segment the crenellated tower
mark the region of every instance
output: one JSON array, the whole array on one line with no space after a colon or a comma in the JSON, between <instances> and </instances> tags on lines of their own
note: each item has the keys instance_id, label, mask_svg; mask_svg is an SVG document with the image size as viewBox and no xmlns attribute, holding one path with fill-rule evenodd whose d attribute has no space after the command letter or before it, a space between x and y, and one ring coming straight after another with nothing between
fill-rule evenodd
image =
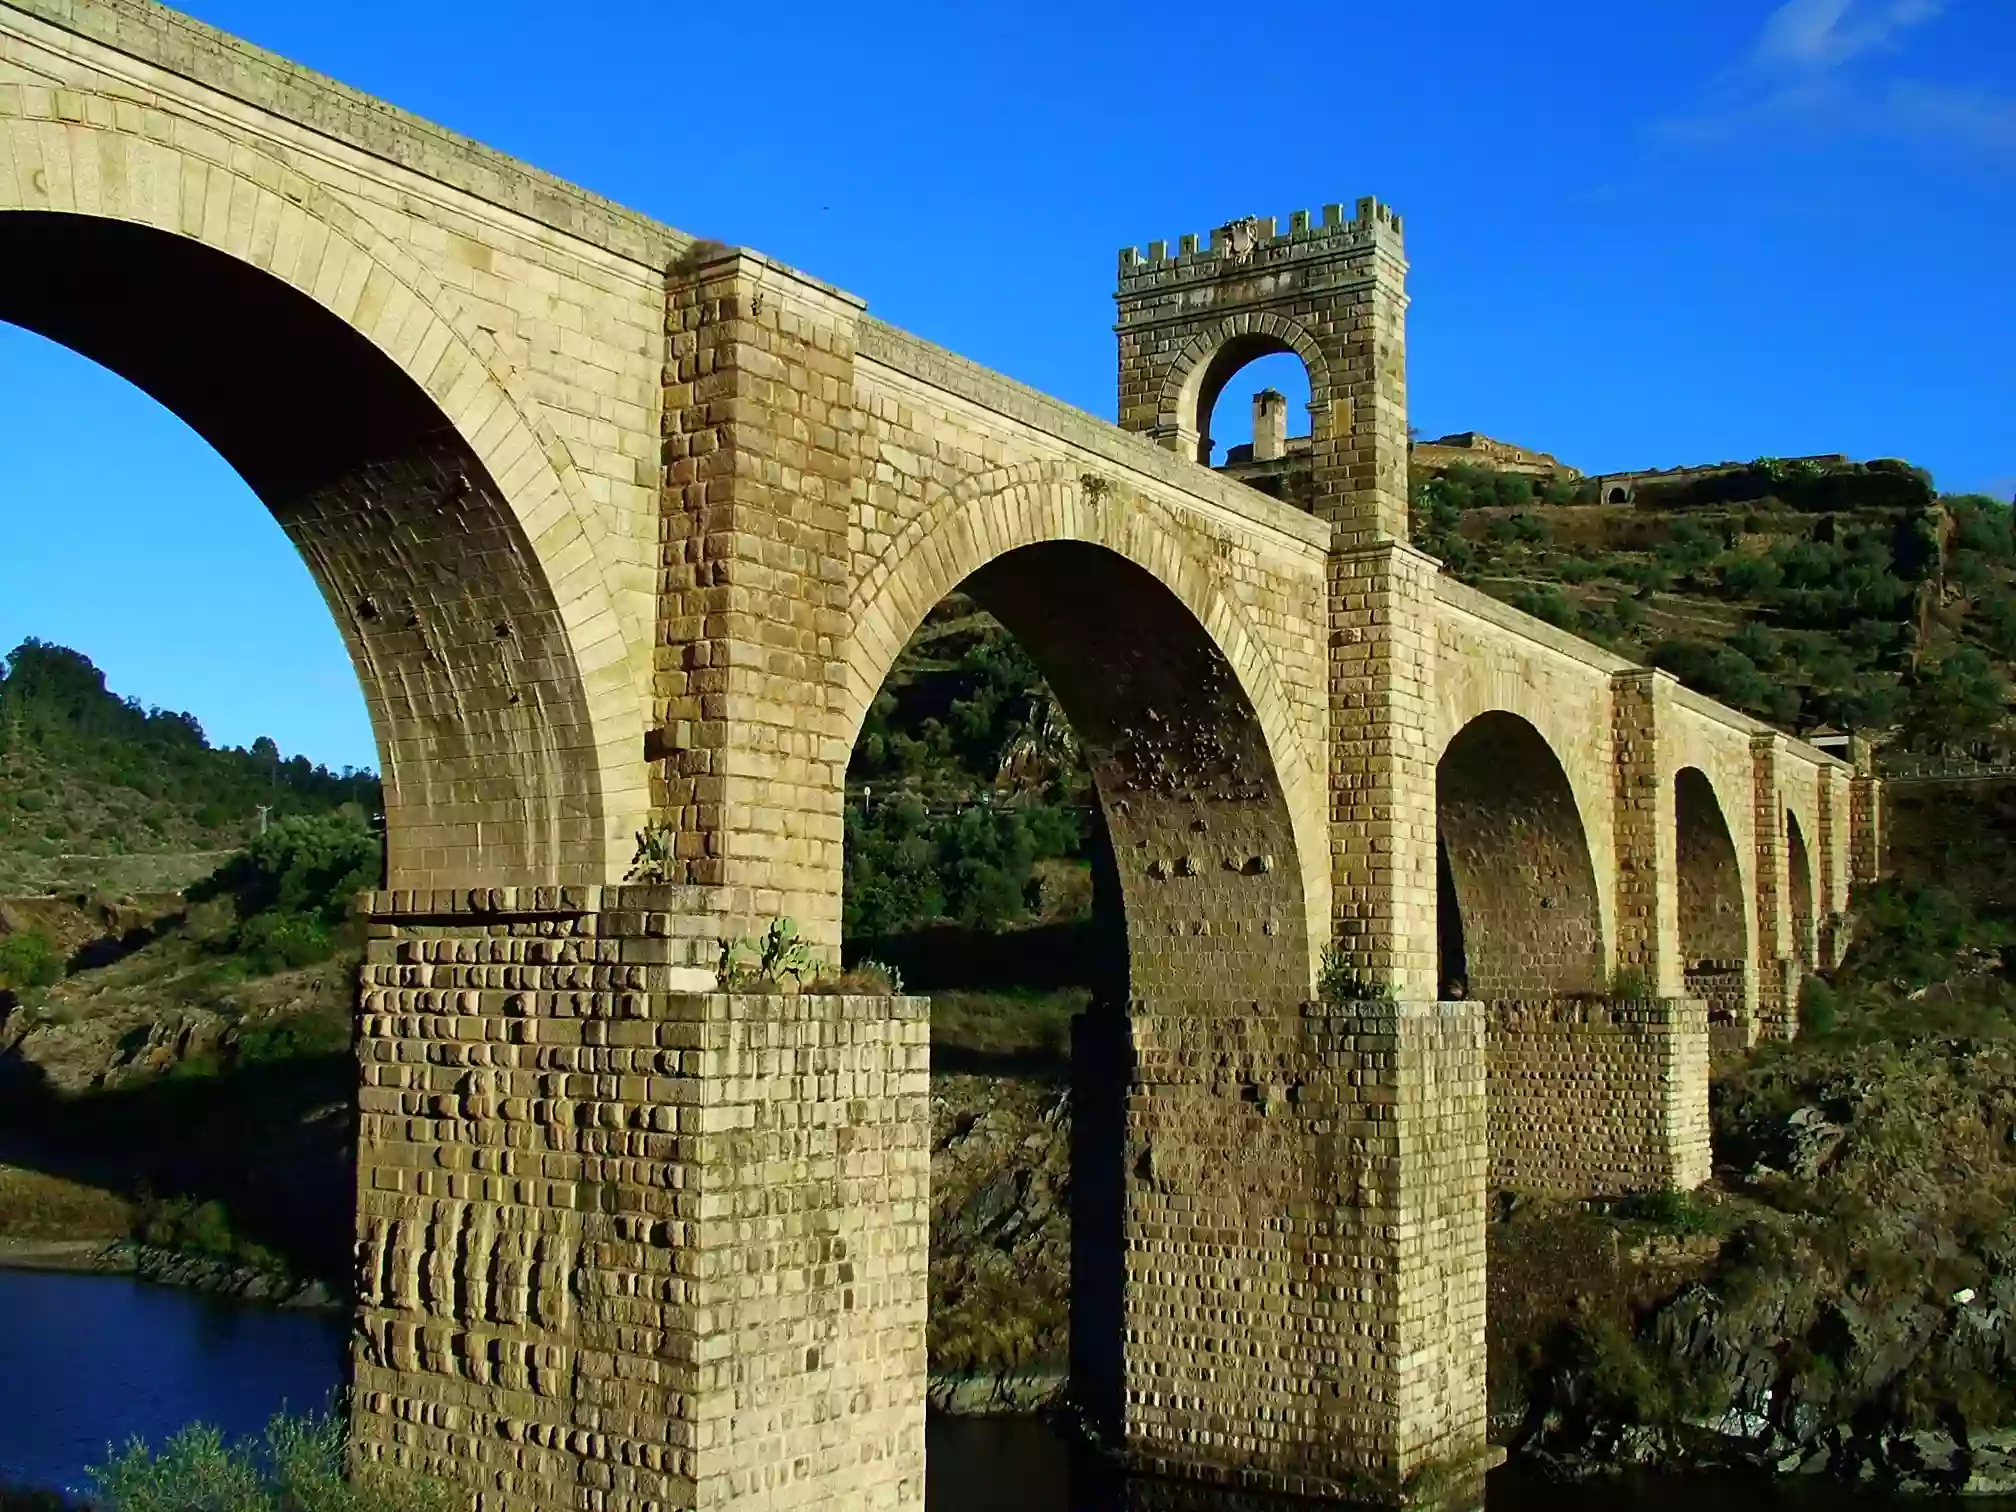
<instances>
[{"instance_id":1,"label":"crenellated tower","mask_svg":"<svg viewBox=\"0 0 2016 1512\"><path fill-rule=\"evenodd\" d=\"M1209 465L1211 410L1229 380L1252 360L1277 352L1295 352L1307 368L1311 397L1307 461L1312 509L1336 527L1341 548L1407 538L1406 265L1400 216L1373 198L1362 198L1348 220L1340 204L1323 205L1320 216L1294 211L1284 232L1273 217L1249 217L1220 226L1205 239L1185 234L1172 254L1164 241L1120 249L1118 278L1119 424Z\"/></svg>"}]
</instances>

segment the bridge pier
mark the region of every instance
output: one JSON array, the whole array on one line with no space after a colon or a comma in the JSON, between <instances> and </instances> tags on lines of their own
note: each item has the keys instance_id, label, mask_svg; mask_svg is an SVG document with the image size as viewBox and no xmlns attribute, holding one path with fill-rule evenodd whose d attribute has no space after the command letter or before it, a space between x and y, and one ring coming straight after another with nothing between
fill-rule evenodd
<instances>
[{"instance_id":1,"label":"bridge pier","mask_svg":"<svg viewBox=\"0 0 2016 1512\"><path fill-rule=\"evenodd\" d=\"M410 1466L472 1488L480 1512L640 1512L643 1508L914 1509L923 1499L928 1155L928 1007L921 998L692 991L689 888L544 888L459 894L395 893L374 896L360 1017L361 1112L353 1434L362 1457Z\"/></svg>"},{"instance_id":2,"label":"bridge pier","mask_svg":"<svg viewBox=\"0 0 2016 1512\"><path fill-rule=\"evenodd\" d=\"M1259 1020L1158 1012L1137 1003L1124 1042L1124 1110L1117 1119L1088 1118L1073 1154L1081 1191L1074 1240L1074 1384L1134 1467L1164 1479L1262 1493L1400 1504L1432 1492L1435 1505L1477 1504L1483 1470L1485 1083L1482 1009L1475 1003L1313 1003ZM1088 1056L1079 1069L1081 1093L1095 1095L1112 1068ZM1089 1209L1097 1193L1118 1201L1105 1215Z\"/></svg>"}]
</instances>

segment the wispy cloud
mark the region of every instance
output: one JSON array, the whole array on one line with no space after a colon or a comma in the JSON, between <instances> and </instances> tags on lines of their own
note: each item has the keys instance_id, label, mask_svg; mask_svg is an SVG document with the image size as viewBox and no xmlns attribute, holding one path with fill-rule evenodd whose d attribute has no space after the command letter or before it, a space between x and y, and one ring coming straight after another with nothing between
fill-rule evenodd
<instances>
[{"instance_id":1,"label":"wispy cloud","mask_svg":"<svg viewBox=\"0 0 2016 1512\"><path fill-rule=\"evenodd\" d=\"M1814 71L1829 71L1863 54L1882 49L1905 32L1937 17L1945 7L1945 0L1891 0L1877 4L1864 4L1854 0L1787 0L1768 16L1753 55L1760 64Z\"/></svg>"},{"instance_id":2,"label":"wispy cloud","mask_svg":"<svg viewBox=\"0 0 2016 1512\"><path fill-rule=\"evenodd\" d=\"M1661 129L1669 138L1704 143L1753 138L1759 131L1797 127L1829 135L1857 135L1935 141L1996 155L2016 154L2016 98L1974 86L1885 73L1878 60L1899 50L1912 32L1940 18L1950 0L1786 0L1770 14L1747 52L1711 82L1695 109L1663 120Z\"/></svg>"}]
</instances>

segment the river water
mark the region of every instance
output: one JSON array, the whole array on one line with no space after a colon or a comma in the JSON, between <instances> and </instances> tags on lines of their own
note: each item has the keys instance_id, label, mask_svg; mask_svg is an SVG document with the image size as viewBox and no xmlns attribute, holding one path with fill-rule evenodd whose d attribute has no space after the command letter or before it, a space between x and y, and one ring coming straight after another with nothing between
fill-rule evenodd
<instances>
[{"instance_id":1,"label":"river water","mask_svg":"<svg viewBox=\"0 0 2016 1512\"><path fill-rule=\"evenodd\" d=\"M340 1379L346 1324L332 1316L245 1306L123 1278L0 1271L0 1483L82 1490L87 1466L136 1435L157 1446L183 1424L201 1419L233 1436L258 1433L276 1411L326 1407ZM933 1418L928 1436L928 1512L1122 1512L1126 1498L1108 1476L1080 1463L1040 1424L1027 1420ZM1886 1504L1812 1482L1785 1488L1674 1478L1576 1488L1547 1487L1502 1470L1491 1478L1488 1512L1864 1512ZM1210 1512L1244 1512L1237 1498L1209 1502ZM2016 1512L2016 1502L1997 1502L1998 1512ZM1988 1512L1990 1504L1977 1501L1968 1512Z\"/></svg>"}]
</instances>

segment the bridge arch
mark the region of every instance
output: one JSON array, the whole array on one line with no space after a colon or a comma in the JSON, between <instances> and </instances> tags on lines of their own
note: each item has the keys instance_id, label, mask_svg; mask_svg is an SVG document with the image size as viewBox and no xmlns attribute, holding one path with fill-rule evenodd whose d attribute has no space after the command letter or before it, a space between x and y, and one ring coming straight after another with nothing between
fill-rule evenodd
<instances>
[{"instance_id":1,"label":"bridge arch","mask_svg":"<svg viewBox=\"0 0 2016 1512\"><path fill-rule=\"evenodd\" d=\"M243 476L299 548L336 620L366 695L386 786L389 882L401 888L605 881L617 873L646 811L641 755L645 709L629 668L636 629L590 549L602 526L562 444L519 393L494 344L411 257L334 196L274 158L158 112L85 92L0 89L0 318L40 333L125 376L193 427Z\"/></svg>"},{"instance_id":2,"label":"bridge arch","mask_svg":"<svg viewBox=\"0 0 2016 1512\"><path fill-rule=\"evenodd\" d=\"M1041 593L1071 609L1058 626L1089 635L1128 624L1128 608L1158 637L1159 655L1197 680L1194 690L1168 685L1124 716L1107 688L1086 688L1078 702L1103 704L1097 711L1074 706L1070 693L1056 687L1068 719L1135 720L1167 732L1222 724L1190 753L1202 775L1196 791L1267 792L1269 842L1244 858L1295 875L1294 936L1304 942L1310 979L1329 929L1330 883L1320 732L1307 732L1262 643L1235 600L1220 591L1196 542L1154 513L1109 490L1087 490L1083 479L1054 464L1027 464L974 478L966 487L943 495L911 521L858 583L849 610L852 623L842 729L850 747L900 650L934 605L963 584L1025 644L1052 681L1086 659L1041 622L1034 589L1047 571L1058 574ZM1154 859L1139 800L1129 800L1129 822L1101 787L1108 823L1138 831L1117 845L1142 851L1143 865ZM1238 781L1211 741L1237 754ZM1226 721L1215 717L1205 695L1223 699ZM1143 667L1124 647L1101 652ZM1173 852L1162 860L1179 868L1183 858Z\"/></svg>"},{"instance_id":3,"label":"bridge arch","mask_svg":"<svg viewBox=\"0 0 2016 1512\"><path fill-rule=\"evenodd\" d=\"M1565 768L1535 724L1517 714L1492 709L1470 719L1444 747L1437 768L1438 926L1443 994L1497 1002L1552 998L1602 991L1608 961L1601 891L1582 815Z\"/></svg>"},{"instance_id":4,"label":"bridge arch","mask_svg":"<svg viewBox=\"0 0 2016 1512\"><path fill-rule=\"evenodd\" d=\"M1460 733L1486 715L1496 713L1515 718L1535 732L1557 763L1569 790L1586 850L1599 876L1610 873L1614 846L1611 807L1613 776L1606 761L1591 758L1586 752L1588 723L1607 707L1608 689L1600 687L1591 695L1521 675L1519 671L1494 667L1487 651L1464 639L1451 637L1442 644L1436 682L1438 702L1436 733L1440 753L1445 753ZM1598 935L1608 949L1615 938L1615 897L1612 889L1597 887Z\"/></svg>"},{"instance_id":5,"label":"bridge arch","mask_svg":"<svg viewBox=\"0 0 2016 1512\"><path fill-rule=\"evenodd\" d=\"M1165 432L1197 437L1197 460L1210 466L1210 421L1219 397L1232 378L1252 361L1281 352L1299 357L1307 373L1313 438L1325 438L1333 395L1329 365L1317 340L1293 318L1266 311L1248 311L1231 315L1193 336L1167 370L1158 399L1157 428Z\"/></svg>"},{"instance_id":6,"label":"bridge arch","mask_svg":"<svg viewBox=\"0 0 2016 1512\"><path fill-rule=\"evenodd\" d=\"M1732 1034L1747 1043L1751 928L1746 875L1723 805L1710 777L1700 767L1686 766L1676 772L1672 791L1675 808L1675 873L1680 957L1686 995L1707 1000L1712 1033L1726 1040Z\"/></svg>"}]
</instances>

